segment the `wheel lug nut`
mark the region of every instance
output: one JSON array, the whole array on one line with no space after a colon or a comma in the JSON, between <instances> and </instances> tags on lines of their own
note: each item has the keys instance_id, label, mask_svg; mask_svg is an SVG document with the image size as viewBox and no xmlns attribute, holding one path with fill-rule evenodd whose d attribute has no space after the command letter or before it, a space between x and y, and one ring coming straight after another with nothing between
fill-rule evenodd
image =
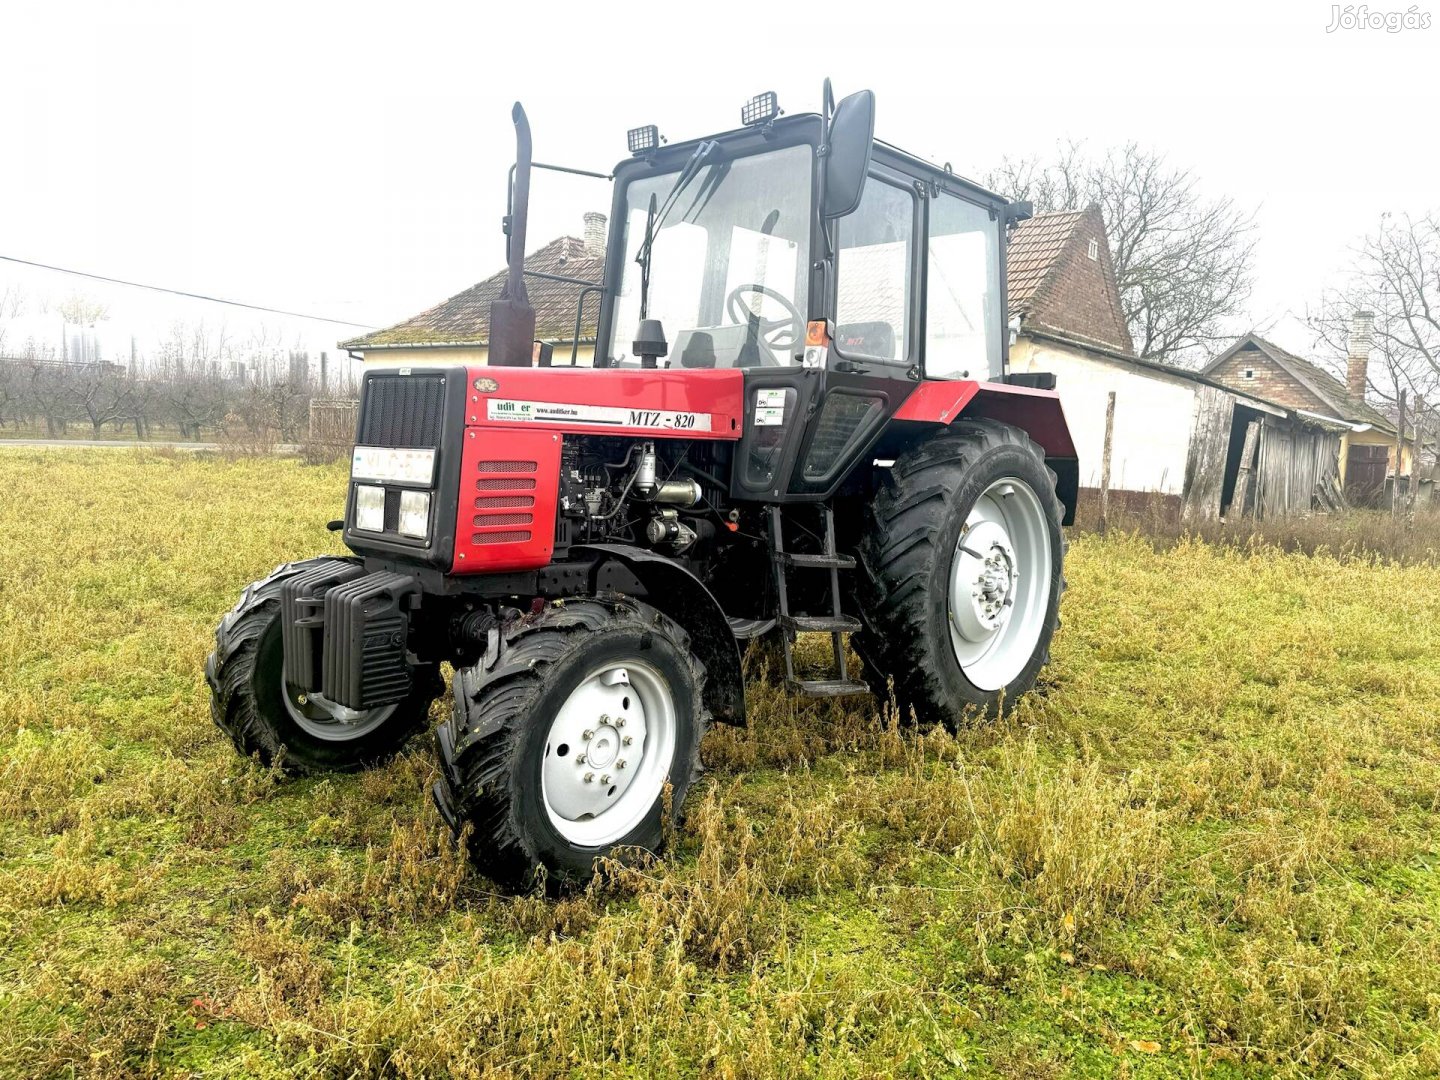
<instances>
[{"instance_id":1,"label":"wheel lug nut","mask_svg":"<svg viewBox=\"0 0 1440 1080\"><path fill-rule=\"evenodd\" d=\"M622 770L626 767L626 763L625 759L619 759L616 763L616 770Z\"/></svg>"},{"instance_id":2,"label":"wheel lug nut","mask_svg":"<svg viewBox=\"0 0 1440 1080\"><path fill-rule=\"evenodd\" d=\"M601 776L601 784L608 785L611 781L611 777L607 774Z\"/></svg>"},{"instance_id":3,"label":"wheel lug nut","mask_svg":"<svg viewBox=\"0 0 1440 1080\"><path fill-rule=\"evenodd\" d=\"M592 739L594 735L593 729L585 729L582 733L582 738L587 741Z\"/></svg>"},{"instance_id":4,"label":"wheel lug nut","mask_svg":"<svg viewBox=\"0 0 1440 1080\"><path fill-rule=\"evenodd\" d=\"M585 783L592 783L594 780L594 776L593 772L588 772L584 775L583 779Z\"/></svg>"},{"instance_id":5,"label":"wheel lug nut","mask_svg":"<svg viewBox=\"0 0 1440 1080\"><path fill-rule=\"evenodd\" d=\"M585 756L583 753L576 755L575 760L577 764L585 764Z\"/></svg>"},{"instance_id":6,"label":"wheel lug nut","mask_svg":"<svg viewBox=\"0 0 1440 1080\"><path fill-rule=\"evenodd\" d=\"M622 745L628 746L632 744L633 740L633 736L624 736L622 739Z\"/></svg>"},{"instance_id":7,"label":"wheel lug nut","mask_svg":"<svg viewBox=\"0 0 1440 1080\"><path fill-rule=\"evenodd\" d=\"M613 725L618 728L621 728L625 726L626 720L624 717L619 717L614 720Z\"/></svg>"},{"instance_id":8,"label":"wheel lug nut","mask_svg":"<svg viewBox=\"0 0 1440 1080\"><path fill-rule=\"evenodd\" d=\"M599 718L599 723L602 725L608 724L610 722L610 718L608 714L601 714Z\"/></svg>"}]
</instances>

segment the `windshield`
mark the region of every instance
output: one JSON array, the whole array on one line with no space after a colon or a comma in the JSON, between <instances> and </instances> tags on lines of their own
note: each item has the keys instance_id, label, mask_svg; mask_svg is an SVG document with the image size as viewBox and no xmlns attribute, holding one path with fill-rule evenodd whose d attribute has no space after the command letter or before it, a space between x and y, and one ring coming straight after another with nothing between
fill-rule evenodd
<instances>
[{"instance_id":1,"label":"windshield","mask_svg":"<svg viewBox=\"0 0 1440 1080\"><path fill-rule=\"evenodd\" d=\"M807 144L731 160L716 155L690 180L659 227L651 249L648 317L661 320L670 348L667 360L670 367L736 367L792 364L803 347L807 307L808 253L811 219L812 148ZM662 204L676 184L678 170L631 181L626 194L624 258L607 354L615 364L636 365L631 346L639 322L641 268L635 261L644 240L650 196Z\"/></svg>"}]
</instances>

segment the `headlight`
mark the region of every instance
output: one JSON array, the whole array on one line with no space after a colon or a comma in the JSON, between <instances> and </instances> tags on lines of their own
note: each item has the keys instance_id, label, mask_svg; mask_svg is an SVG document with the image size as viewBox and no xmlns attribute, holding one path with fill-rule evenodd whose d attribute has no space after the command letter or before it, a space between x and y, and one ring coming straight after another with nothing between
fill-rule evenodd
<instances>
[{"instance_id":1,"label":"headlight","mask_svg":"<svg viewBox=\"0 0 1440 1080\"><path fill-rule=\"evenodd\" d=\"M355 509L356 513L355 522L356 529L373 532L382 532L384 528L385 491L382 487L364 486L356 486Z\"/></svg>"},{"instance_id":2,"label":"headlight","mask_svg":"<svg viewBox=\"0 0 1440 1080\"><path fill-rule=\"evenodd\" d=\"M363 480L430 485L433 481L435 454L435 449L404 449L357 446L353 449L351 478L358 481Z\"/></svg>"},{"instance_id":3,"label":"headlight","mask_svg":"<svg viewBox=\"0 0 1440 1080\"><path fill-rule=\"evenodd\" d=\"M401 494L399 510L398 530L400 534L424 540L428 536L430 496L427 492L405 491Z\"/></svg>"}]
</instances>

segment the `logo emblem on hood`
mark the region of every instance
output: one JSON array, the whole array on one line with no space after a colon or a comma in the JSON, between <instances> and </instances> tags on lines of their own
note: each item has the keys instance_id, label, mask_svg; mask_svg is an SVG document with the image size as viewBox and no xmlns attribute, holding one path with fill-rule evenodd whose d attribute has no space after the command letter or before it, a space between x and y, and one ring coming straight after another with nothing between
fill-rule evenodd
<instances>
[{"instance_id":1,"label":"logo emblem on hood","mask_svg":"<svg viewBox=\"0 0 1440 1080\"><path fill-rule=\"evenodd\" d=\"M499 388L499 384L495 379L488 377L483 377L475 379L474 388L478 391L485 393L496 392Z\"/></svg>"}]
</instances>

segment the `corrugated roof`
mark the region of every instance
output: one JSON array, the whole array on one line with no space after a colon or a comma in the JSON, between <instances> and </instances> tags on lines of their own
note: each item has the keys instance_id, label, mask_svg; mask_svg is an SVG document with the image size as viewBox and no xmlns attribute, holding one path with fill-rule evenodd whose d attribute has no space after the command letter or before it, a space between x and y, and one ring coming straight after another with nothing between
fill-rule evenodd
<instances>
[{"instance_id":1,"label":"corrugated roof","mask_svg":"<svg viewBox=\"0 0 1440 1080\"><path fill-rule=\"evenodd\" d=\"M509 271L503 270L418 315L390 327L340 343L340 348L360 350L382 346L438 344L488 346L490 303L500 296ZM526 291L536 314L536 337L541 340L569 344L574 337L577 304L582 286L527 276ZM549 243L526 258L525 269L601 283L605 256L588 254L583 240L565 235ZM599 293L591 292L586 297L580 331L580 341L594 341L599 308Z\"/></svg>"}]
</instances>

